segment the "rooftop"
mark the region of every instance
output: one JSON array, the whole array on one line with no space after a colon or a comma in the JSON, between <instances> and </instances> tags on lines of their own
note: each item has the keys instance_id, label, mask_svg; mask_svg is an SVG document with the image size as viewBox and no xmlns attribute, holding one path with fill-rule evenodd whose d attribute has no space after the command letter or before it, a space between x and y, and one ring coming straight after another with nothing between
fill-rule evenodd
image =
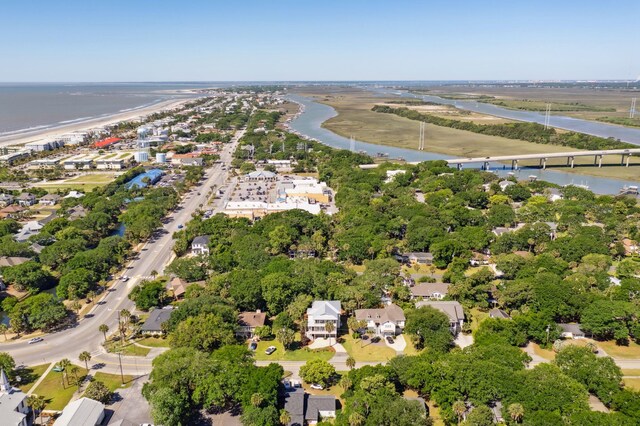
<instances>
[{"instance_id":1,"label":"rooftop","mask_svg":"<svg viewBox=\"0 0 640 426\"><path fill-rule=\"evenodd\" d=\"M89 398L83 397L68 404L64 409L61 416L55 421L54 426L88 426L100 424L101 421L104 415L104 404Z\"/></svg>"},{"instance_id":2,"label":"rooftop","mask_svg":"<svg viewBox=\"0 0 640 426\"><path fill-rule=\"evenodd\" d=\"M173 309L155 309L151 311L149 317L141 327L140 331L157 332L161 332L163 323L169 320Z\"/></svg>"},{"instance_id":3,"label":"rooftop","mask_svg":"<svg viewBox=\"0 0 640 426\"><path fill-rule=\"evenodd\" d=\"M464 312L462 307L459 302L453 301L420 301L416 303L416 308L421 308L425 306L429 306L442 312L447 314L452 322L458 322L464 319Z\"/></svg>"}]
</instances>

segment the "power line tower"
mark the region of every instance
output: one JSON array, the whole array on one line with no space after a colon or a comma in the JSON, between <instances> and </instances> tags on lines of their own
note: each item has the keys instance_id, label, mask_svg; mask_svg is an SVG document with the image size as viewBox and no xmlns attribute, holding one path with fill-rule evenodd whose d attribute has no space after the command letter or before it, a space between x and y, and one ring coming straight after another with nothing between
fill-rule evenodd
<instances>
[{"instance_id":1,"label":"power line tower","mask_svg":"<svg viewBox=\"0 0 640 426\"><path fill-rule=\"evenodd\" d=\"M635 116L636 108L636 104L637 98L633 97L635 98L632 98L631 105L629 112L629 118L633 119Z\"/></svg>"},{"instance_id":2,"label":"power line tower","mask_svg":"<svg viewBox=\"0 0 640 426\"><path fill-rule=\"evenodd\" d=\"M551 105L552 104L548 103L546 105L545 117L544 124L544 129L546 130L549 128L550 124L550 119Z\"/></svg>"}]
</instances>

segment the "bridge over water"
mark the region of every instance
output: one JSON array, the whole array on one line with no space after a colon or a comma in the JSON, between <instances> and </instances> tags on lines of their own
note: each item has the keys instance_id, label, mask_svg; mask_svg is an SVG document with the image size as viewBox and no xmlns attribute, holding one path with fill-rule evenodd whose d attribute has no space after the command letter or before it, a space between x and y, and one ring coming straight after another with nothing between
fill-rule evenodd
<instances>
[{"instance_id":1,"label":"bridge over water","mask_svg":"<svg viewBox=\"0 0 640 426\"><path fill-rule=\"evenodd\" d=\"M567 166L574 167L576 157L594 157L594 166L602 167L602 159L604 156L615 155L621 156L621 165L628 167L631 156L640 155L640 148L632 149L597 150L593 151L582 151L562 152L533 154L513 155L483 157L467 158L458 158L445 160L451 166L456 166L460 169L466 164L482 164L483 168L488 169L491 162L500 162L511 161L511 168L517 171L519 161L530 160L538 160L541 168L546 169L546 164L549 159L560 158L566 158Z\"/></svg>"}]
</instances>

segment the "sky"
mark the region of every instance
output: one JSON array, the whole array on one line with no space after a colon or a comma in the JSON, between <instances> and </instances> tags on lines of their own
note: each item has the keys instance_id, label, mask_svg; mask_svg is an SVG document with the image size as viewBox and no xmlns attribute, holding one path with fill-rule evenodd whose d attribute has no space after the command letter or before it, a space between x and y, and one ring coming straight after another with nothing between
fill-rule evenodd
<instances>
[{"instance_id":1,"label":"sky","mask_svg":"<svg viewBox=\"0 0 640 426\"><path fill-rule=\"evenodd\" d=\"M5 0L0 3L0 82L196 81L423 80L483 80L640 79L640 1L544 0L481 1L333 0L81 0Z\"/></svg>"}]
</instances>

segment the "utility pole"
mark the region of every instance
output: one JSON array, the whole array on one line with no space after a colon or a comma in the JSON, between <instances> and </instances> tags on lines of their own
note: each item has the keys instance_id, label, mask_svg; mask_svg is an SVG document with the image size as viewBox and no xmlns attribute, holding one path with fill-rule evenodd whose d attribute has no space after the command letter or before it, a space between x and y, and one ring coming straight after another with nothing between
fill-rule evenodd
<instances>
[{"instance_id":1,"label":"utility pole","mask_svg":"<svg viewBox=\"0 0 640 426\"><path fill-rule=\"evenodd\" d=\"M635 119L636 105L637 98L633 97L635 98L632 98L631 105L629 113L629 118L633 119L634 117Z\"/></svg>"},{"instance_id":2,"label":"utility pole","mask_svg":"<svg viewBox=\"0 0 640 426\"><path fill-rule=\"evenodd\" d=\"M119 366L120 367L121 379L123 385L125 384L123 372L121 358L121 352L118 352Z\"/></svg>"},{"instance_id":3,"label":"utility pole","mask_svg":"<svg viewBox=\"0 0 640 426\"><path fill-rule=\"evenodd\" d=\"M547 130L549 128L550 124L550 118L551 104L547 102L546 107L545 118L544 125L544 129Z\"/></svg>"}]
</instances>

